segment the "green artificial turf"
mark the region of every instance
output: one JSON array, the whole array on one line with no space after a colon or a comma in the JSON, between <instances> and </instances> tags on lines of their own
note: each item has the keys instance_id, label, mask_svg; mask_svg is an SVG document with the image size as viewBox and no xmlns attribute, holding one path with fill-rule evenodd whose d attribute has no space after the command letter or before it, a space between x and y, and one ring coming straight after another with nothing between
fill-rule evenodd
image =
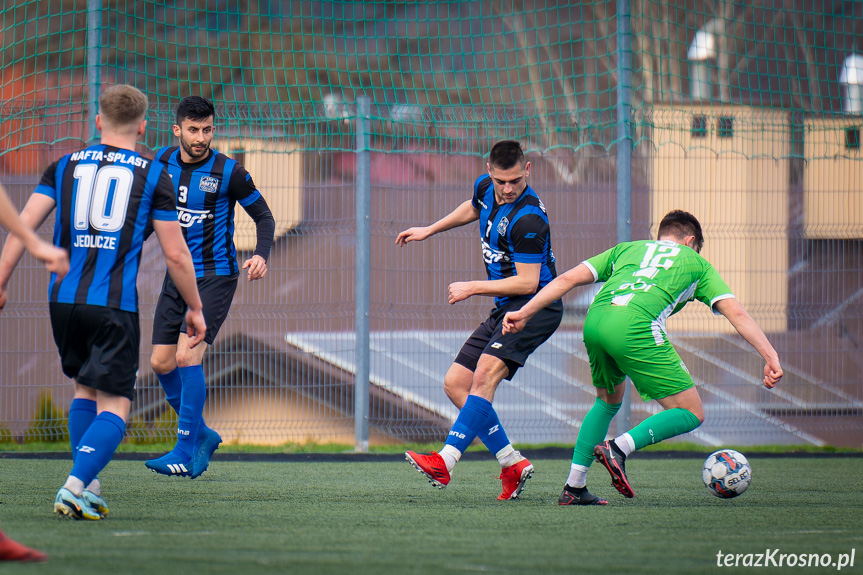
<instances>
[{"instance_id":1,"label":"green artificial turf","mask_svg":"<svg viewBox=\"0 0 863 575\"><path fill-rule=\"evenodd\" d=\"M592 491L611 500L607 507L562 507L555 504L569 467L569 460L534 460L536 472L518 501L497 501L499 468L494 460L471 461L469 453L456 469L450 487L438 491L405 462L227 462L214 459L208 472L196 480L162 477L147 470L140 461L114 461L102 474L104 493L112 512L100 522L61 520L52 515L52 500L71 466L64 460L1 459L0 526L12 537L50 553L50 562L44 565L2 564L2 573L75 574L200 573L253 575L261 573L406 574L475 573L719 573L735 569L717 567L717 553L759 553L778 548L781 553L833 554L833 558L856 549L855 565L841 572L859 573L863 564L863 495L858 485L863 469L862 458L763 458L752 454L753 482L749 490L735 500L721 500L709 494L701 482L700 459L629 459L627 468L637 497L628 501L614 491L604 470L595 465L587 478ZM806 568L805 573L835 572L835 568ZM758 572L788 572L779 567Z\"/></svg>"},{"instance_id":2,"label":"green artificial turf","mask_svg":"<svg viewBox=\"0 0 863 575\"><path fill-rule=\"evenodd\" d=\"M295 453L350 453L355 452L354 444L322 443L288 443L276 445L222 443L219 448L219 453L251 453L272 454ZM735 449L745 454L752 453L779 453L783 454L804 453L860 453L859 448L826 446L817 446L809 444L789 445L756 445L736 446L728 444L721 448ZM39 453L46 452L69 453L69 441L55 442L23 442L23 443L9 442L0 442L0 455L4 452L17 453ZM409 449L418 452L427 452L440 449L440 441L429 443L396 443L370 446L368 452L382 454L400 454ZM698 443L682 441L666 441L643 448L641 452L698 452L709 453L713 448ZM125 441L120 444L117 451L123 453L165 453L174 448L176 441L140 443ZM555 449L572 450L574 444L548 443L550 444L516 444L515 448L521 450L528 455L535 450L548 448ZM477 439L469 450L485 454L485 448Z\"/></svg>"}]
</instances>

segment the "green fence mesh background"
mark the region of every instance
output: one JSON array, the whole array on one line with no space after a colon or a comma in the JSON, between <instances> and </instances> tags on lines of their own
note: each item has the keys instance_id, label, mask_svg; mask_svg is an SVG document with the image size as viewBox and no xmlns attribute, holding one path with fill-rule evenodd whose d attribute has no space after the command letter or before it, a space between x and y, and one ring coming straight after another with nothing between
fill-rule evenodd
<instances>
[{"instance_id":1,"label":"green fence mesh background","mask_svg":"<svg viewBox=\"0 0 863 575\"><path fill-rule=\"evenodd\" d=\"M357 96L366 95L381 108L374 119L372 148L384 150L440 149L453 153L479 153L485 139L465 136L466 129L495 120L496 129L524 139L534 150L612 145L615 138L613 110L618 96L616 2L574 3L543 1L406 2L196 1L163 2L110 0L88 15L88 1L16 1L4 3L0 130L2 153L36 142L52 143L68 138L88 138L88 73L100 83L129 82L146 90L156 110L169 109L183 95L198 93L212 99L237 119L233 128L261 138L285 136L296 139L300 149L351 149L350 124ZM681 109L718 103L822 115L842 114L840 74L845 57L862 50L861 3L846 1L792 1L759 3L631 1L632 123L634 141L647 140L662 146L664 137L650 132L655 125L688 127ZM88 45L88 17L94 18L98 46ZM704 128L718 129L708 111Z\"/></svg>"},{"instance_id":2,"label":"green fence mesh background","mask_svg":"<svg viewBox=\"0 0 863 575\"><path fill-rule=\"evenodd\" d=\"M178 98L195 93L215 100L218 117L217 147L246 163L271 205L282 200L284 226L274 247L269 281L240 286L227 323L207 359L210 416L225 437L265 441L351 440L353 432L351 363L353 359L357 98L370 98L372 229L373 426L378 437L438 440L454 413L439 384L461 340L489 310L487 300L448 307L440 293L450 281L483 277L472 230L455 231L422 246L396 252L391 243L400 229L436 220L464 199L493 141L504 137L521 139L533 162L532 183L550 208L560 271L606 248L617 240L618 105L627 104L625 145L631 145L632 237L646 237L669 207L691 209L706 223L707 255L770 336L788 366L782 389L768 393L752 381L760 368L749 347L705 311L668 322L705 398L708 421L694 438L709 444L743 442L860 445L863 440L863 185L860 138L863 121L853 98L863 83L863 62L846 59L863 51L863 2L852 0L775 0L758 2L627 0L631 99L620 101L618 1L558 2L547 0L434 2L430 1L6 0L0 9L0 178L20 207L49 162L91 140L95 97L100 85L125 82L142 87L152 102L145 148L174 144L170 129ZM47 319L43 269L25 258L0 323L0 437L20 437L32 422L60 420L72 394L59 369ZM578 329L589 291L567 299L567 318L535 363L495 397L514 441L570 441L593 396ZM165 267L158 248L146 251L139 283L143 342L132 439L171 438L174 431L157 382L147 368L152 312ZM652 405L634 404L633 422L650 413ZM64 430L59 422L33 431L42 436Z\"/></svg>"}]
</instances>

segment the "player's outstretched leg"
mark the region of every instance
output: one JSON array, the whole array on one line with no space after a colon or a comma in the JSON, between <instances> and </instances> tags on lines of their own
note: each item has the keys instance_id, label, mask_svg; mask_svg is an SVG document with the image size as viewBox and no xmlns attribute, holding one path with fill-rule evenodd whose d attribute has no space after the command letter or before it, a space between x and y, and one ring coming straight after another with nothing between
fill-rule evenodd
<instances>
[{"instance_id":1,"label":"player's outstretched leg","mask_svg":"<svg viewBox=\"0 0 863 575\"><path fill-rule=\"evenodd\" d=\"M37 562L46 562L48 558L47 554L19 543L10 538L0 531L0 561Z\"/></svg>"},{"instance_id":2,"label":"player's outstretched leg","mask_svg":"<svg viewBox=\"0 0 863 575\"><path fill-rule=\"evenodd\" d=\"M699 426L702 420L687 408L668 408L647 418L634 428L612 440L597 445L594 450L597 461L603 464L611 475L613 484L617 490L627 497L633 497L634 493L625 474L625 460L631 453L651 444L655 444L670 438L693 430ZM681 393L695 394L695 389L691 388ZM700 412L700 399L695 395L695 399Z\"/></svg>"},{"instance_id":3,"label":"player's outstretched leg","mask_svg":"<svg viewBox=\"0 0 863 575\"><path fill-rule=\"evenodd\" d=\"M566 484L558 500L558 505L607 505L608 501L597 496L589 492L586 487L572 487Z\"/></svg>"},{"instance_id":4,"label":"player's outstretched leg","mask_svg":"<svg viewBox=\"0 0 863 575\"><path fill-rule=\"evenodd\" d=\"M628 498L634 497L634 492L628 481L625 470L625 461L626 457L622 450L617 445L614 440L607 440L595 447L594 452L597 461L604 466L611 476L612 480L612 485L622 494Z\"/></svg>"},{"instance_id":5,"label":"player's outstretched leg","mask_svg":"<svg viewBox=\"0 0 863 575\"><path fill-rule=\"evenodd\" d=\"M446 444L440 454L434 451L427 455L410 451L406 452L406 460L421 473L428 477L431 484L441 489L450 483L451 471L462 455L476 437L483 423L487 420L491 406L490 401L475 395L469 395L462 408L447 437Z\"/></svg>"}]
</instances>

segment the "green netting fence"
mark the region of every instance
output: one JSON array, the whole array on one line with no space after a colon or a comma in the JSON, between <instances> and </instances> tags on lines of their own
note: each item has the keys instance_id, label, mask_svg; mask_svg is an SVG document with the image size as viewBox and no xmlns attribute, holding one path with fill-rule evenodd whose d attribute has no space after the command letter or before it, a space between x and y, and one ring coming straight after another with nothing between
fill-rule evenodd
<instances>
[{"instance_id":1,"label":"green netting fence","mask_svg":"<svg viewBox=\"0 0 863 575\"><path fill-rule=\"evenodd\" d=\"M184 95L199 94L214 100L217 110L217 147L244 162L277 214L277 238L267 281L240 287L229 319L206 361L210 388L207 419L231 441L353 441L354 378L360 353L355 338L355 278L371 274L371 439L439 440L455 410L441 392L442 376L462 341L489 309L486 301L448 307L440 294L449 281L483 277L473 230L456 231L409 250L393 250L394 235L409 226L432 222L466 198L492 143L502 137L522 140L533 163L532 182L550 211L559 270L567 269L625 236L650 236L663 212L673 207L692 210L705 222L708 255L787 360L787 377L775 393L752 383L760 368L747 345L704 310L668 322L703 394L709 420L694 438L707 443L863 444L863 165L859 139L863 118L863 3L852 0L779 0L768 2L629 0L574 2L543 0L404 1L212 0L6 0L0 9L0 178L21 206L49 162L95 139L96 95L104 84L131 83L143 89L152 103L144 149L172 144L173 108ZM71 390L58 367L44 301L44 273L26 258L0 322L0 437L29 437L53 420L58 434ZM495 397L511 438L517 441L570 443L593 395L579 334L589 291L568 298L564 325L535 360ZM173 423L148 364L148 331L164 268L159 251L149 246L141 268L142 364L130 435L139 440L171 437ZM367 162L371 256L368 270L355 269L358 125L369 135L359 145ZM635 402L633 423L650 414L651 406ZM358 113L359 99L368 98L369 113Z\"/></svg>"},{"instance_id":2,"label":"green netting fence","mask_svg":"<svg viewBox=\"0 0 863 575\"><path fill-rule=\"evenodd\" d=\"M235 129L260 138L284 137L296 139L299 149L352 149L349 133L357 96L366 95L381 108L369 146L384 150L440 149L452 153L479 154L498 134L465 138L465 133L494 119L497 127L525 140L537 151L612 145L616 139L614 106L619 102L618 3L628 11L630 75L632 140L666 144L665 128L691 129L689 109L706 107L702 130L722 132L719 107L793 111L802 117L847 117L846 110L860 112L859 87L863 82L863 48L860 3L836 1L750 3L683 1L569 2L535 1L410 2L190 1L171 3L123 0L14 1L4 3L0 130L4 154L29 144L93 138L91 114L99 85L126 81L144 89L156 108L173 106L182 95L201 94L216 101L223 110L236 110ZM845 125L834 127L838 141L858 142ZM790 123L789 116L770 115L767 122ZM161 144L154 130L149 146Z\"/></svg>"}]
</instances>

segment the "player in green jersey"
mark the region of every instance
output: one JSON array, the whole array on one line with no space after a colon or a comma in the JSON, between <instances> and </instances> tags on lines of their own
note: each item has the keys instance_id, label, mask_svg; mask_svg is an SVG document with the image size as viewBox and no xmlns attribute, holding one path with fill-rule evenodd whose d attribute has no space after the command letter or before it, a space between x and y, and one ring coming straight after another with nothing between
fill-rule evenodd
<instances>
[{"instance_id":1,"label":"player in green jersey","mask_svg":"<svg viewBox=\"0 0 863 575\"><path fill-rule=\"evenodd\" d=\"M704 240L698 219L688 213L677 210L667 214L660 223L657 241L625 242L586 260L549 283L519 310L506 313L503 333L518 332L534 314L575 287L600 281L605 283L590 306L584 325L584 341L598 398L583 420L575 446L571 471L559 500L560 505L606 505L607 501L592 494L586 489L586 473L594 458L610 472L614 487L627 498L635 496L625 473L625 458L638 449L693 430L705 420L703 406L687 368L668 339L664 321L695 298L711 307L714 313L724 315L740 334L764 358L763 385L772 389L783 375L777 353L761 329L740 304L712 265L700 255ZM645 400L656 400L664 409L615 439L604 441L612 419L620 407L625 387L622 383L627 375Z\"/></svg>"}]
</instances>

